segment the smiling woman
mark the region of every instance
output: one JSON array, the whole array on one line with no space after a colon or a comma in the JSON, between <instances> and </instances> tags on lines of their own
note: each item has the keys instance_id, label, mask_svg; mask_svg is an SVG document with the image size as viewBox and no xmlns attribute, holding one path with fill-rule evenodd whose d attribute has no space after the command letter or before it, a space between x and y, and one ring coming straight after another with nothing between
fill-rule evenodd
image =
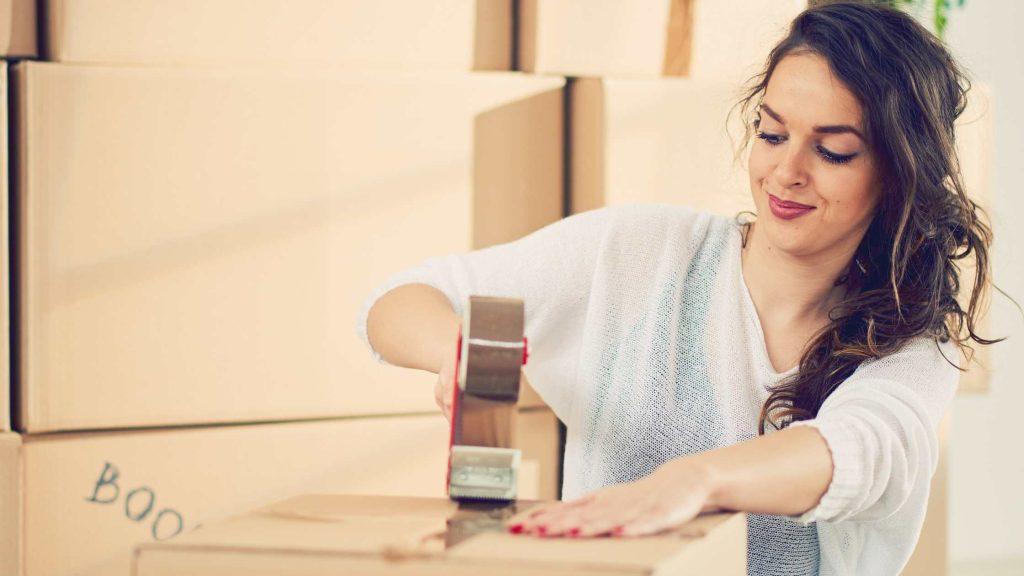
<instances>
[{"instance_id":1,"label":"smiling woman","mask_svg":"<svg viewBox=\"0 0 1024 576\"><path fill-rule=\"evenodd\" d=\"M445 373L458 316L471 293L523 298L532 359L525 369L529 381L567 427L562 501L513 519L508 529L528 537L636 536L656 533L711 509L747 511L749 574L898 574L912 554L923 519L938 452L937 429L958 385L958 345L991 344L974 330L988 276L989 231L977 207L964 193L955 152L953 123L963 110L969 83L938 39L900 11L866 4L839 2L808 9L797 17L739 103L748 130L750 190L759 216L751 223L671 205L619 205L575 214L513 242L463 254L434 258L390 278L365 300L359 331L381 361ZM959 305L960 267L967 260L977 271L966 311Z\"/></svg>"},{"instance_id":2,"label":"smiling woman","mask_svg":"<svg viewBox=\"0 0 1024 576\"><path fill-rule=\"evenodd\" d=\"M748 284L755 285L796 263L812 264L836 282L808 300L820 302L819 329L800 360L800 374L776 388L762 415L762 427L774 408L798 421L813 417L829 394L866 359L885 357L919 336L942 342L993 344L975 332L978 310L989 280L988 249L992 236L979 207L965 194L955 150L954 122L964 110L970 82L942 44L913 20L895 9L842 3L808 10L794 21L788 35L770 53L765 70L754 79L739 106L750 118L745 144L754 141L749 158L750 187L758 213L766 216L746 225L744 271ZM957 301L963 262L977 270L966 311Z\"/></svg>"}]
</instances>

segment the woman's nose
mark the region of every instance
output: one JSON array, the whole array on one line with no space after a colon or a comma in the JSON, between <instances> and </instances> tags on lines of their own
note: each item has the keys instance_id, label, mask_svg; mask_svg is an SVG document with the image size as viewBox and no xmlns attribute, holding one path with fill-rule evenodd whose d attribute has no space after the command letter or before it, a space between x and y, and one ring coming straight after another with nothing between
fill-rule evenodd
<instances>
[{"instance_id":1,"label":"woman's nose","mask_svg":"<svg viewBox=\"0 0 1024 576\"><path fill-rule=\"evenodd\" d=\"M781 156L778 163L775 168L773 175L778 185L783 188L801 187L807 183L807 171L804 156L800 148L790 144Z\"/></svg>"}]
</instances>

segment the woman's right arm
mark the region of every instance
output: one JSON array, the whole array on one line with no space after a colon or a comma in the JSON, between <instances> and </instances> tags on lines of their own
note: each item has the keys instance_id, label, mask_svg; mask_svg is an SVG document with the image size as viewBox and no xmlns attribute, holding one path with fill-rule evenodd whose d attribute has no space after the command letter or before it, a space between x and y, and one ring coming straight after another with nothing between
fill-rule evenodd
<instances>
[{"instance_id":1,"label":"woman's right arm","mask_svg":"<svg viewBox=\"0 0 1024 576\"><path fill-rule=\"evenodd\" d=\"M442 365L455 350L460 320L444 293L430 285L414 283L396 286L374 302L367 319L367 336L372 347L387 362L393 365L438 373Z\"/></svg>"},{"instance_id":2,"label":"woman's right arm","mask_svg":"<svg viewBox=\"0 0 1024 576\"><path fill-rule=\"evenodd\" d=\"M524 301L524 331L530 342L530 361L526 369L533 387L560 418L565 418L572 400L575 360L581 343L587 306L598 257L614 211L606 207L566 217L514 241L468 252L430 258L417 265L395 273L365 299L357 320L357 332L380 362L439 373L439 383L434 392L443 400L447 380L453 377L458 328L470 295L518 298Z\"/></svg>"}]
</instances>

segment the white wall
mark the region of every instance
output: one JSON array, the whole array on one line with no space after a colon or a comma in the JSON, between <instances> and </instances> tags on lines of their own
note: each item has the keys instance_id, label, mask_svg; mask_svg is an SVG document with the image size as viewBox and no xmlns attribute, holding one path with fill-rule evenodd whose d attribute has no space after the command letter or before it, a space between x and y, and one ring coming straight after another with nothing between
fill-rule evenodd
<instances>
[{"instance_id":1,"label":"white wall","mask_svg":"<svg viewBox=\"0 0 1024 576\"><path fill-rule=\"evenodd\" d=\"M998 294L993 297L994 333L1009 336L1009 340L993 347L991 391L986 395L957 397L954 404L950 446L951 510L950 544L952 561L1024 557L1024 366L1024 321L1014 306ZM1024 241L1024 229L1019 220L1024 214L1024 107L1024 32L1020 28L1024 18L1024 3L1017 0L966 0L965 7L952 10L945 38L956 55L974 77L993 86L995 133L993 179L995 245L993 257L996 283L1024 305L1024 260L1019 253Z\"/></svg>"}]
</instances>

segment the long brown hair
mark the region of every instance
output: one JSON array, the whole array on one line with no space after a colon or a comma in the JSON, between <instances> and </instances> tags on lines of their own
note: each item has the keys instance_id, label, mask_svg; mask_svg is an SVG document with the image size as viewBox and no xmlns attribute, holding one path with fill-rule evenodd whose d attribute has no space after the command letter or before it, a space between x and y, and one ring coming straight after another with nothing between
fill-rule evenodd
<instances>
[{"instance_id":1,"label":"long brown hair","mask_svg":"<svg viewBox=\"0 0 1024 576\"><path fill-rule=\"evenodd\" d=\"M759 434L764 434L766 421L777 429L794 421L814 418L825 399L865 361L894 353L910 340L923 335L942 343L953 339L969 359L974 355L970 340L986 346L1004 339L984 339L975 332L990 278L988 250L993 236L982 209L965 194L955 146L954 122L966 108L970 80L940 41L911 17L894 8L857 2L838 2L807 9L794 19L786 36L770 52L763 71L751 79L737 105L744 119L750 118L778 63L790 53L809 52L825 58L834 74L861 102L866 143L876 157L883 192L873 219L846 272L835 283L846 284L844 300L829 312L829 324L814 336L803 353L797 373L772 387L759 419ZM958 301L963 263L974 270L974 278L966 311ZM747 147L758 123L747 119L741 151Z\"/></svg>"}]
</instances>

